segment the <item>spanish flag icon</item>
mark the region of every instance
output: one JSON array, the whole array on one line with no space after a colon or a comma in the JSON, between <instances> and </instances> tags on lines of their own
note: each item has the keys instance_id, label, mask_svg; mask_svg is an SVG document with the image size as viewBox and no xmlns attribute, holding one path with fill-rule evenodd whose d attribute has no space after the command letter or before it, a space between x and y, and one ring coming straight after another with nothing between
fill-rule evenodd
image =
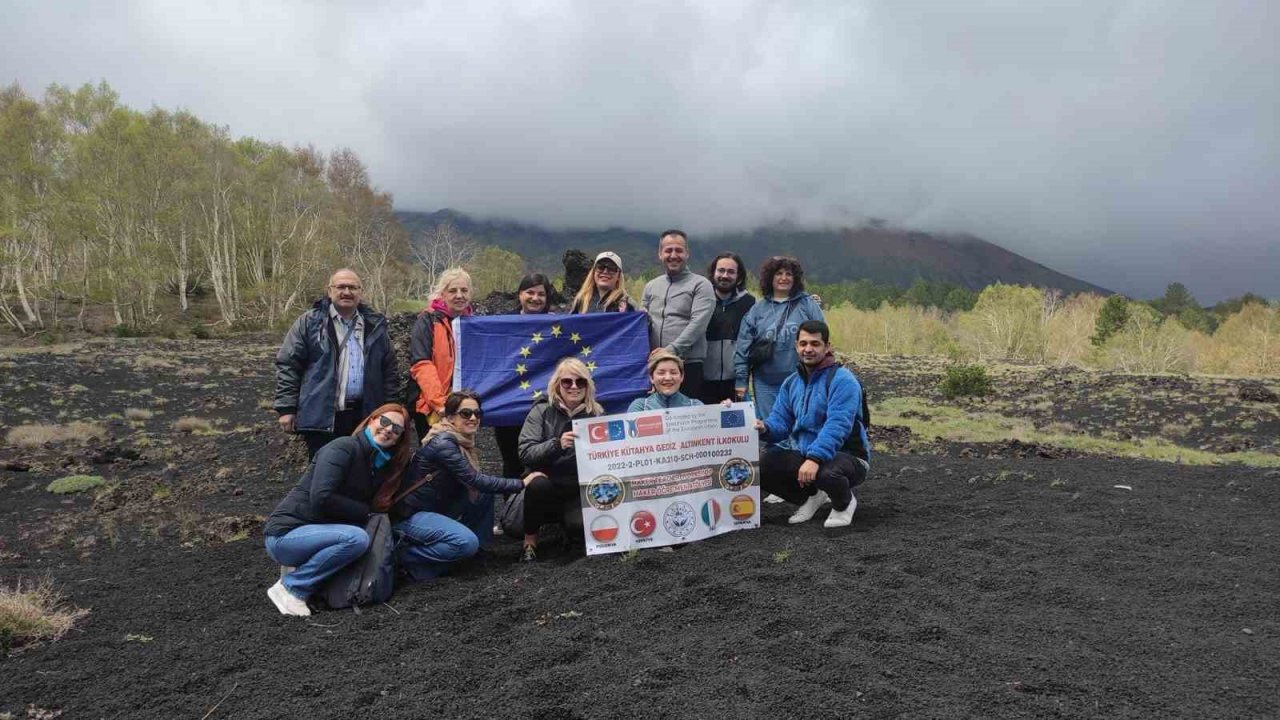
<instances>
[{"instance_id":1,"label":"spanish flag icon","mask_svg":"<svg viewBox=\"0 0 1280 720\"><path fill-rule=\"evenodd\" d=\"M737 520L743 520L753 518L755 511L755 501L750 495L738 495L733 497L730 503L729 510L732 517Z\"/></svg>"}]
</instances>

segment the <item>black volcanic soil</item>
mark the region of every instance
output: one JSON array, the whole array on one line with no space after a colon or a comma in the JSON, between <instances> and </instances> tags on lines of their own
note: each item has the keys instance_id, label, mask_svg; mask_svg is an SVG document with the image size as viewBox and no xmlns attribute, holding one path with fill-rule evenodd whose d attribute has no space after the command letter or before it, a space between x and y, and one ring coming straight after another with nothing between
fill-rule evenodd
<instances>
[{"instance_id":1,"label":"black volcanic soil","mask_svg":"<svg viewBox=\"0 0 1280 720\"><path fill-rule=\"evenodd\" d=\"M215 342L116 342L0 358L0 433L27 421L99 420L111 438L90 445L0 449L0 463L31 468L0 473L0 583L48 577L90 616L63 640L0 656L0 715L80 718L223 718L1000 717L1271 717L1280 699L1280 471L1237 467L1209 468L1010 450L998 458L903 454L902 431L880 430L882 446L851 530L832 532L815 522L789 527L786 507L765 505L764 526L665 552L581 559L549 548L547 560L532 567L516 565L517 544L502 539L488 558L436 582L400 588L388 605L295 618L280 617L264 594L277 572L263 551L259 523L301 470L300 448L277 433L260 401L270 396L272 341L260 338ZM63 499L43 490L52 479L81 471L106 477L107 490ZM213 434L179 434L170 425L184 415L210 420ZM146 420L105 419L127 407L161 412ZM887 370L863 369L879 386L899 393ZM481 448L491 467L497 450Z\"/></svg>"}]
</instances>

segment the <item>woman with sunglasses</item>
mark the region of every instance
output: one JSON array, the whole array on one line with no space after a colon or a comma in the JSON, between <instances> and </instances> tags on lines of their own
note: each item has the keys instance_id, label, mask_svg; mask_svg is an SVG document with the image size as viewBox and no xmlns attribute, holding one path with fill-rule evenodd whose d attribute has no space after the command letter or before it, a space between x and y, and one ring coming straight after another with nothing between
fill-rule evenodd
<instances>
[{"instance_id":1,"label":"woman with sunglasses","mask_svg":"<svg viewBox=\"0 0 1280 720\"><path fill-rule=\"evenodd\" d=\"M480 472L475 447L475 436L483 416L479 397L470 390L453 391L445 401L443 417L429 431L422 446L413 456L407 495L391 510L397 539L396 560L401 571L411 580L432 579L446 572L450 564L474 555L481 548L492 544L495 494L516 492L544 475L534 472L523 479L492 476Z\"/></svg>"},{"instance_id":2,"label":"woman with sunglasses","mask_svg":"<svg viewBox=\"0 0 1280 720\"><path fill-rule=\"evenodd\" d=\"M567 540L577 545L582 539L582 518L578 492L578 478L575 451L576 434L571 430L574 419L604 415L604 409L596 399L596 391L589 370L580 360L570 357L561 360L552 375L546 395L535 403L527 416L520 435L519 446L520 457L526 467L546 474L526 486L524 512L525 533L522 560L526 562L536 561L539 528L545 524L563 523Z\"/></svg>"},{"instance_id":3,"label":"woman with sunglasses","mask_svg":"<svg viewBox=\"0 0 1280 720\"><path fill-rule=\"evenodd\" d=\"M268 596L283 615L310 616L306 600L330 577L363 555L371 543L365 527L370 512L385 512L399 487L402 474L411 457L412 447L403 428L410 415L402 405L385 403L359 423L352 435L336 438L320 449L298 483L274 509L264 527L266 553L276 562L289 569L268 591Z\"/></svg>"},{"instance_id":4,"label":"woman with sunglasses","mask_svg":"<svg viewBox=\"0 0 1280 720\"><path fill-rule=\"evenodd\" d=\"M804 271L799 261L793 257L774 256L763 262L759 276L762 298L752 306L744 318L735 344L735 395L737 400L744 400L749 380L755 402L757 418L768 418L783 381L796 370L798 359L795 347L798 326L808 320L824 320L824 315L816 299L804 290ZM762 363L752 364L751 349L757 338L771 340L771 356Z\"/></svg>"},{"instance_id":5,"label":"woman with sunglasses","mask_svg":"<svg viewBox=\"0 0 1280 720\"><path fill-rule=\"evenodd\" d=\"M570 314L589 314L605 312L642 311L628 296L625 289L625 278L622 271L620 257L615 253L607 251L599 254L572 303Z\"/></svg>"}]
</instances>

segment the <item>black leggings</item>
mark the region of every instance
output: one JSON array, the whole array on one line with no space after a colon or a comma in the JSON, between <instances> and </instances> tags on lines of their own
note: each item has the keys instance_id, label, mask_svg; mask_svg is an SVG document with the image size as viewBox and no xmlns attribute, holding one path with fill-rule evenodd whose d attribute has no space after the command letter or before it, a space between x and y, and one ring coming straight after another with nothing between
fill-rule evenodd
<instances>
[{"instance_id":1,"label":"black leggings","mask_svg":"<svg viewBox=\"0 0 1280 720\"><path fill-rule=\"evenodd\" d=\"M798 481L799 468L807 459L798 452L776 448L765 452L760 461L761 487L764 492L774 494L793 504L801 505L819 490L826 492L835 510L845 510L853 498L852 488L866 480L867 466L848 453L837 452L832 460L821 465L814 481L807 486L801 486Z\"/></svg>"},{"instance_id":2,"label":"black leggings","mask_svg":"<svg viewBox=\"0 0 1280 720\"><path fill-rule=\"evenodd\" d=\"M502 477L513 478L520 478L524 476L524 469L518 453L518 441L522 426L494 426L495 439L501 455L503 464Z\"/></svg>"},{"instance_id":3,"label":"black leggings","mask_svg":"<svg viewBox=\"0 0 1280 720\"><path fill-rule=\"evenodd\" d=\"M576 476L553 475L539 478L527 485L525 490L524 521L526 534L536 534L543 524L564 524L566 535L572 538L581 536L582 518L580 505L578 480Z\"/></svg>"}]
</instances>

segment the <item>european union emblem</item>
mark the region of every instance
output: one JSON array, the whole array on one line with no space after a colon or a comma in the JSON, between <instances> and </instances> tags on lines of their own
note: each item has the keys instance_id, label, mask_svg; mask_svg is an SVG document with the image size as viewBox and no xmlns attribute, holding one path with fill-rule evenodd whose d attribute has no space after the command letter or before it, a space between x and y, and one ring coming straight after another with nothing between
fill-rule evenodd
<instances>
[{"instance_id":1,"label":"european union emblem","mask_svg":"<svg viewBox=\"0 0 1280 720\"><path fill-rule=\"evenodd\" d=\"M609 440L612 441L623 440L626 436L625 426L623 420L615 420L608 423Z\"/></svg>"},{"instance_id":2,"label":"european union emblem","mask_svg":"<svg viewBox=\"0 0 1280 720\"><path fill-rule=\"evenodd\" d=\"M721 429L745 427L745 414L743 410L727 410L721 412Z\"/></svg>"},{"instance_id":3,"label":"european union emblem","mask_svg":"<svg viewBox=\"0 0 1280 720\"><path fill-rule=\"evenodd\" d=\"M638 312L579 315L521 315L471 316L454 319L455 353L453 389L468 388L480 394L486 426L521 426L533 403L547 397L549 380L557 363L564 357L577 357L588 368L596 387L596 397L609 414L623 412L631 400L645 394L649 388L646 366L648 346L647 314ZM626 431L621 422L609 424L610 439L623 439Z\"/></svg>"}]
</instances>

